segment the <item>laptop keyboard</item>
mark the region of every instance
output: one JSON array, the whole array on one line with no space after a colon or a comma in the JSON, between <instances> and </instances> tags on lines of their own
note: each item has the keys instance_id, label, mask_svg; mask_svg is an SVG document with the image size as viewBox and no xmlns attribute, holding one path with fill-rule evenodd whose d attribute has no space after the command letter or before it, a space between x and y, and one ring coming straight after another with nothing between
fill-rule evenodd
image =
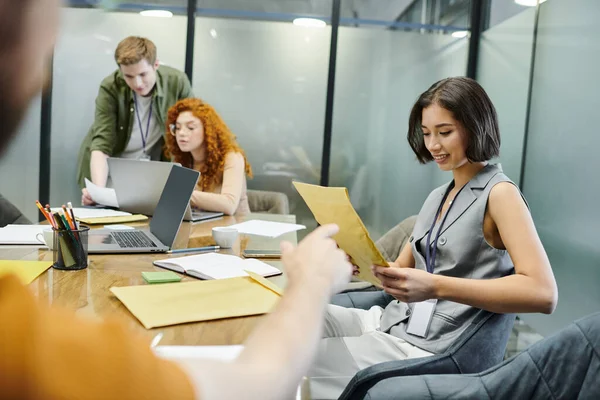
<instances>
[{"instance_id":1,"label":"laptop keyboard","mask_svg":"<svg viewBox=\"0 0 600 400\"><path fill-rule=\"evenodd\" d=\"M153 247L157 247L157 245L146 236L143 232L139 231L120 231L118 232L112 232L112 235L117 242L121 248Z\"/></svg>"}]
</instances>

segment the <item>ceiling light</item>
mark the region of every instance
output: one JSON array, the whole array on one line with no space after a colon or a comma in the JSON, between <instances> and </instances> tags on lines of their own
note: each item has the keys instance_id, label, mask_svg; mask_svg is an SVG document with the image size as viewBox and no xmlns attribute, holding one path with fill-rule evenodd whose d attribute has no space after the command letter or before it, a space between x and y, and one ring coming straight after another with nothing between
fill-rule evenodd
<instances>
[{"instance_id":1,"label":"ceiling light","mask_svg":"<svg viewBox=\"0 0 600 400\"><path fill-rule=\"evenodd\" d=\"M145 10L140 12L141 16L152 17L167 18L171 18L173 15L173 13L169 11L165 10Z\"/></svg>"},{"instance_id":2,"label":"ceiling light","mask_svg":"<svg viewBox=\"0 0 600 400\"><path fill-rule=\"evenodd\" d=\"M468 31L456 31L452 33L452 37L459 38L464 38L468 35Z\"/></svg>"},{"instance_id":3,"label":"ceiling light","mask_svg":"<svg viewBox=\"0 0 600 400\"><path fill-rule=\"evenodd\" d=\"M515 0L515 4L516 3L523 6L533 7L537 5L537 0ZM540 4L546 1L547 0L539 0L539 2Z\"/></svg>"},{"instance_id":4,"label":"ceiling light","mask_svg":"<svg viewBox=\"0 0 600 400\"><path fill-rule=\"evenodd\" d=\"M293 24L298 26L309 27L316 27L321 28L326 26L326 22L322 20L313 18L297 18L293 20Z\"/></svg>"}]
</instances>

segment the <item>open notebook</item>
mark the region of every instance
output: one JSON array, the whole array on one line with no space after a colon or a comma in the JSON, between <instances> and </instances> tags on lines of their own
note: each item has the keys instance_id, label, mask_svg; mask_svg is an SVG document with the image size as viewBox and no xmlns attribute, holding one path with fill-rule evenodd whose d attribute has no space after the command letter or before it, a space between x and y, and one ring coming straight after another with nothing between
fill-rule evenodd
<instances>
[{"instance_id":1,"label":"open notebook","mask_svg":"<svg viewBox=\"0 0 600 400\"><path fill-rule=\"evenodd\" d=\"M154 261L154 265L192 276L201 279L221 279L245 276L248 276L245 270L253 272L264 277L274 276L282 273L280 270L257 259L243 259L236 256L214 253L208 253L196 255L176 258L172 258Z\"/></svg>"}]
</instances>

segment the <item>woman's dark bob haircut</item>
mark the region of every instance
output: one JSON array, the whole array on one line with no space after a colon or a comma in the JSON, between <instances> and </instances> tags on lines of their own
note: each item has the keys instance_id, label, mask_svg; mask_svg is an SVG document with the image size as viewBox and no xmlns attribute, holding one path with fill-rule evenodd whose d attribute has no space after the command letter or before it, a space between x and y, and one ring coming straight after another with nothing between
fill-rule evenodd
<instances>
[{"instance_id":1,"label":"woman's dark bob haircut","mask_svg":"<svg viewBox=\"0 0 600 400\"><path fill-rule=\"evenodd\" d=\"M475 80L464 77L453 77L438 81L420 96L414 105L410 113L407 139L417 158L423 164L433 160L432 156L424 144L422 125L422 110L434 104L436 104L452 113L454 118L462 125L467 136L466 157L471 162L480 162L487 161L499 155L500 143L500 135L496 110L486 92Z\"/></svg>"}]
</instances>

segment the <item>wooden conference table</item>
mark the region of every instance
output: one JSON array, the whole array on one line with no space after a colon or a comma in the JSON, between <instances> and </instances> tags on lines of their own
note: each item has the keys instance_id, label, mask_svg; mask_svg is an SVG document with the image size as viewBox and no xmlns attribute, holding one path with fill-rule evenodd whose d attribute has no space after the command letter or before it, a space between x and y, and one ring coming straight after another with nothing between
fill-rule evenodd
<instances>
[{"instance_id":1,"label":"wooden conference table","mask_svg":"<svg viewBox=\"0 0 600 400\"><path fill-rule=\"evenodd\" d=\"M109 290L112 286L146 285L141 275L142 271L166 271L151 264L154 260L187 255L188 254L113 254L111 255L90 255L88 268L80 271L62 271L51 268L30 284L31 290L36 294L40 301L72 309L79 315L89 317L118 317L136 331L150 338L162 331L163 337L159 345L226 345L241 344L260 320L261 316L244 317L184 324L147 330L141 324ZM193 224L184 221L179 231L173 248L193 248L214 244L211 231L213 227L230 225L250 219L257 219L295 223L295 215L251 214L245 217L227 217ZM289 233L275 239L253 236L241 235L232 249L220 250L221 253L239 255L244 248L261 249L279 249L279 242L284 239L296 244L296 233ZM14 247L0 246L0 259L9 260L45 260L52 261L52 252L28 246ZM281 287L285 287L285 276L277 276L269 279ZM281 269L283 264L278 260L263 260L276 267ZM184 276L183 281L192 281L197 279ZM145 223L132 224L132 226L146 227Z\"/></svg>"}]
</instances>

